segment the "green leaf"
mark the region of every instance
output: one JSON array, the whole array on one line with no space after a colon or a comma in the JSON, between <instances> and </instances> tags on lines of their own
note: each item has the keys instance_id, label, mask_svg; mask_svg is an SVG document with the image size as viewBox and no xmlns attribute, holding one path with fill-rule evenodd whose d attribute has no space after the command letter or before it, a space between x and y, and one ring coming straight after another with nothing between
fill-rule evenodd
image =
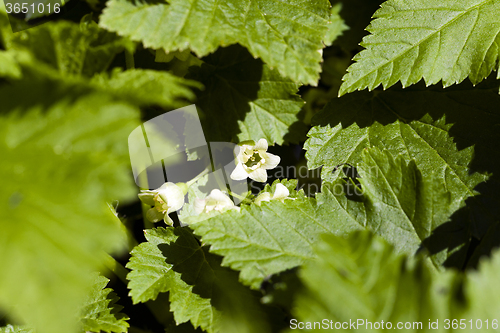
<instances>
[{"instance_id":1,"label":"green leaf","mask_svg":"<svg viewBox=\"0 0 500 333\"><path fill-rule=\"evenodd\" d=\"M326 46L331 46L336 39L348 28L345 24L340 15L340 12L343 4L339 3L331 7L331 11L330 22L328 25L328 30L324 41Z\"/></svg>"},{"instance_id":2,"label":"green leaf","mask_svg":"<svg viewBox=\"0 0 500 333\"><path fill-rule=\"evenodd\" d=\"M458 209L457 204L453 202L451 194L443 179L439 178L439 173L432 173L422 174L413 159L408 164L401 155L394 159L388 151L382 152L376 148L364 150L362 157L363 163L358 165L360 191L349 194L350 189L345 187L345 182L335 182L330 191L334 194L330 207L334 212L336 219L352 221L372 230L393 244L398 253L414 254L435 229L448 221L451 215ZM434 263L437 267L446 260L450 254L445 251L431 256ZM363 193L360 201L349 199L359 193Z\"/></svg>"},{"instance_id":3,"label":"green leaf","mask_svg":"<svg viewBox=\"0 0 500 333\"><path fill-rule=\"evenodd\" d=\"M144 231L148 242L140 244L131 252L132 257L127 266L131 271L128 275L130 294L135 304L156 299L159 293L170 292L171 312L172 310L177 325L190 321L195 328L199 327L212 333L216 328L216 323L221 314L218 310L211 305L210 297L203 297L193 291L193 286L185 282L180 274L174 270L174 265L167 263L165 257L158 246L162 244L171 244L178 241L184 244L181 252L176 255L181 256L191 264L190 269L200 275L200 279L214 274L210 270L210 266L204 258L204 251L186 229L172 229L157 228ZM211 289L203 292L211 293Z\"/></svg>"},{"instance_id":4,"label":"green leaf","mask_svg":"<svg viewBox=\"0 0 500 333\"><path fill-rule=\"evenodd\" d=\"M200 67L194 67L189 77L201 82L208 88L199 94L197 105L205 114L203 125L207 141L234 141L257 140L264 138L270 143L276 143L281 144L289 138L296 141L301 132L299 128L289 127L298 121L297 115L304 103L297 94L300 85L282 77L276 70L272 70L260 60L254 58L243 48L235 46L217 51L214 55L206 57L204 64Z\"/></svg>"},{"instance_id":5,"label":"green leaf","mask_svg":"<svg viewBox=\"0 0 500 333\"><path fill-rule=\"evenodd\" d=\"M340 176L339 172L332 174L335 167L343 163L354 165L360 161L363 149L372 146L388 151L395 155L401 154L407 162L413 159L424 175L435 173L438 179L443 179L451 193L451 199L455 210L462 206L465 199L476 194L475 187L489 178L485 171L495 172L498 168L498 159L490 152L499 150L492 143L498 140L498 132L495 127L500 121L494 101L500 101L496 92L482 90L458 89L455 91L416 91L373 93L358 93L332 100L313 121L322 125L313 128L305 145L308 167L312 169L322 166L322 178L330 182ZM471 231L479 238L485 232L497 214L493 205L486 203L479 204L480 198L474 200L478 204L474 211L480 212L482 218L476 218ZM497 181L486 183L491 189L486 192L494 193ZM455 111L444 114L445 109ZM474 165L470 163L475 155Z\"/></svg>"},{"instance_id":6,"label":"green leaf","mask_svg":"<svg viewBox=\"0 0 500 333\"><path fill-rule=\"evenodd\" d=\"M490 258L483 257L480 262L478 271L471 271L468 275L465 282L464 292L468 300L466 306L465 313L461 313L460 318L469 318L473 319L473 327L475 327L477 318L483 320L483 326L486 326L485 321L488 320L491 326L492 319L498 319L496 317L500 310L500 302L497 296L500 292L498 281L500 277L500 252L497 248ZM471 323L467 323L468 327ZM497 328L495 331L499 331Z\"/></svg>"},{"instance_id":7,"label":"green leaf","mask_svg":"<svg viewBox=\"0 0 500 333\"><path fill-rule=\"evenodd\" d=\"M33 327L40 333L76 332L78 311L92 282L87 273L101 269L105 258L104 252L122 250L126 244L120 221L107 205L106 201L132 199L137 191L129 174L128 148L126 144L128 135L138 124L139 112L126 104L114 102L105 97L96 95L81 97L75 102L71 92L61 95L61 90L53 90L41 98L37 94L44 92L40 85L33 90L11 90L1 87L0 94L5 102L0 120L0 152L5 163L0 163L0 172L4 177L0 194L0 266L6 274L0 274L0 307L13 308L12 316ZM37 92L23 98L26 91ZM32 97L37 98L38 104L32 103Z\"/></svg>"},{"instance_id":8,"label":"green leaf","mask_svg":"<svg viewBox=\"0 0 500 333\"><path fill-rule=\"evenodd\" d=\"M351 234L348 238L327 235L315 246L318 259L308 263L299 273L305 287L297 299L295 313L298 320L306 322L321 322L326 318L334 323L350 321L361 324L347 327L349 332L364 331L369 332L380 331L366 326L367 321L372 323L384 321L392 324L394 330L398 322L422 322L421 330L427 331L429 322L438 319L442 329L444 318L452 318L449 303L459 301L458 292L454 286L456 277L451 273L435 275L421 260L408 261L405 256L395 254L392 247L385 241L369 232L364 231Z\"/></svg>"},{"instance_id":9,"label":"green leaf","mask_svg":"<svg viewBox=\"0 0 500 333\"><path fill-rule=\"evenodd\" d=\"M399 252L414 254L423 242L436 227L446 222L457 208L453 204L450 193L442 181L429 175L423 176L416 166L415 162L406 163L402 157L395 160L388 154L373 149L365 152L358 168L363 196L361 200L354 200L346 195L346 183L342 181L324 185L316 200L299 196L296 200L264 202L260 205L242 206L241 212L229 211L222 214L215 214L209 218L189 225L201 237L203 242L211 245L210 251L224 257L223 265L241 271L240 280L245 284L257 289L266 277L300 265L315 257L312 246L323 232L344 235L354 230L369 228L395 245ZM437 265L446 260L449 254L445 251L432 256L433 261Z\"/></svg>"},{"instance_id":10,"label":"green leaf","mask_svg":"<svg viewBox=\"0 0 500 333\"><path fill-rule=\"evenodd\" d=\"M327 31L330 5L326 0L312 1L301 0L285 1L255 0L232 0L228 1L204 0L173 0L166 4L149 4L139 3L135 5L125 0L114 0L109 1L100 19L100 26L106 29L142 42L147 47L158 49L163 48L167 53L173 51L182 51L188 48L201 57L212 53L219 47L238 43L246 47L253 56L261 58L269 66L278 70L280 74L298 82L315 85L319 77L324 37Z\"/></svg>"},{"instance_id":11,"label":"green leaf","mask_svg":"<svg viewBox=\"0 0 500 333\"><path fill-rule=\"evenodd\" d=\"M203 89L202 85L194 81L182 79L167 72L150 70L135 69L122 72L115 70L111 76L104 74L95 76L91 84L95 84L104 90L123 99L128 100L137 105L157 105L166 107L171 106L180 106L185 105L187 100L192 100L196 97L190 88L194 88Z\"/></svg>"},{"instance_id":12,"label":"green leaf","mask_svg":"<svg viewBox=\"0 0 500 333\"><path fill-rule=\"evenodd\" d=\"M20 50L28 50L37 60L46 64L55 69L62 74L68 76L75 76L82 75L89 76L106 70L116 55L126 49L133 49L134 45L129 41L99 28L96 23L92 21L90 17L84 17L81 25L66 21L51 22L14 34L7 49Z\"/></svg>"},{"instance_id":13,"label":"green leaf","mask_svg":"<svg viewBox=\"0 0 500 333\"><path fill-rule=\"evenodd\" d=\"M115 303L120 299L110 288L105 288L109 281L108 279L102 276L98 275L86 301L82 311L81 320L83 328L86 332L108 332L123 333L128 331L129 324L127 323L128 317L120 312L123 308Z\"/></svg>"},{"instance_id":14,"label":"green leaf","mask_svg":"<svg viewBox=\"0 0 500 333\"><path fill-rule=\"evenodd\" d=\"M320 233L332 231L328 220L322 221L315 218L315 203L313 199L302 198L295 200L286 200L284 204L278 201L263 202L261 206L252 205L247 207L243 206L240 213L232 210L190 225L197 235L202 236L203 243L211 244L210 251L224 257L223 266L228 266L235 270L241 271L240 280L256 290L267 276L301 265L307 260L313 258L312 245Z\"/></svg>"},{"instance_id":15,"label":"green leaf","mask_svg":"<svg viewBox=\"0 0 500 333\"><path fill-rule=\"evenodd\" d=\"M220 259L209 253L207 248L201 246L188 228L158 228L146 230L146 237L149 242L138 245L132 252L132 258L127 267L133 270L128 274L130 293L135 302L143 302L157 297L159 293L169 292L170 302L170 309L174 314L176 324L189 330L189 325L180 325L189 321L195 328L199 327L209 332L219 331L224 332L270 332L266 319L266 313L259 306L256 296L238 283L235 272L220 267Z\"/></svg>"},{"instance_id":16,"label":"green leaf","mask_svg":"<svg viewBox=\"0 0 500 333\"><path fill-rule=\"evenodd\" d=\"M5 51L0 51L0 77L3 77L19 79L22 75L21 69L19 65L15 59L13 54Z\"/></svg>"},{"instance_id":17,"label":"green leaf","mask_svg":"<svg viewBox=\"0 0 500 333\"><path fill-rule=\"evenodd\" d=\"M8 325L4 327L0 327L0 333L33 333L33 330L22 326L16 326Z\"/></svg>"},{"instance_id":18,"label":"green leaf","mask_svg":"<svg viewBox=\"0 0 500 333\"><path fill-rule=\"evenodd\" d=\"M417 1L389 0L384 3L374 15L374 19L367 29L371 34L365 37L361 45L366 48L354 58L355 62L348 70L340 90L339 95L367 88L371 90L382 84L385 89L400 81L404 88L423 79L427 85L435 84L442 80L444 87L461 82L468 76L473 84L477 84L498 68L499 53L497 45L500 41L498 14L500 10L500 0L466 0L458 2L443 0L429 0Z\"/></svg>"}]
</instances>

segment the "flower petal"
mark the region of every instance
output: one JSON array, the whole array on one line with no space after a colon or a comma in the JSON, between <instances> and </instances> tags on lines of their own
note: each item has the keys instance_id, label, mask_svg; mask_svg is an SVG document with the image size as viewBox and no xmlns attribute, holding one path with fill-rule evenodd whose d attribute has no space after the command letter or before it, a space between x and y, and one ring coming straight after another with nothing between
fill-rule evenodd
<instances>
[{"instance_id":1,"label":"flower petal","mask_svg":"<svg viewBox=\"0 0 500 333\"><path fill-rule=\"evenodd\" d=\"M184 203L184 196L185 196L183 191L180 187L175 184L171 182L168 182L164 184L157 190L160 196L165 202L168 207L167 214L172 212L177 211L183 207Z\"/></svg>"},{"instance_id":2,"label":"flower petal","mask_svg":"<svg viewBox=\"0 0 500 333\"><path fill-rule=\"evenodd\" d=\"M265 157L266 162L263 164L262 165L263 168L268 169L272 169L276 167L280 162L281 158L279 156L269 153L267 153Z\"/></svg>"},{"instance_id":3,"label":"flower petal","mask_svg":"<svg viewBox=\"0 0 500 333\"><path fill-rule=\"evenodd\" d=\"M243 180L247 178L248 178L248 174L246 170L244 168L242 163L239 163L233 171L230 176L231 179L236 180Z\"/></svg>"},{"instance_id":4,"label":"flower petal","mask_svg":"<svg viewBox=\"0 0 500 333\"><path fill-rule=\"evenodd\" d=\"M248 177L258 182L263 182L263 183L267 182L267 173L265 169L260 168L248 174Z\"/></svg>"},{"instance_id":5,"label":"flower petal","mask_svg":"<svg viewBox=\"0 0 500 333\"><path fill-rule=\"evenodd\" d=\"M160 212L154 208L152 208L148 210L146 214L146 218L150 221L154 223L161 221L164 217L165 214L164 214Z\"/></svg>"},{"instance_id":6,"label":"flower petal","mask_svg":"<svg viewBox=\"0 0 500 333\"><path fill-rule=\"evenodd\" d=\"M201 199L197 198L194 202L193 205L195 213L199 215L200 214L204 211L206 203L206 201L205 199Z\"/></svg>"},{"instance_id":7,"label":"flower petal","mask_svg":"<svg viewBox=\"0 0 500 333\"><path fill-rule=\"evenodd\" d=\"M147 204L145 205L153 206L155 205L154 196L156 192L154 191L141 191L138 196L142 203Z\"/></svg>"},{"instance_id":8,"label":"flower petal","mask_svg":"<svg viewBox=\"0 0 500 333\"><path fill-rule=\"evenodd\" d=\"M280 183L279 182L276 186L276 187L275 191L273 195L273 199L282 200L283 200L289 196L290 194L289 190L283 185Z\"/></svg>"},{"instance_id":9,"label":"flower petal","mask_svg":"<svg viewBox=\"0 0 500 333\"><path fill-rule=\"evenodd\" d=\"M253 148L253 149L258 150L262 150L267 151L268 149L268 143L266 139L260 139L257 143Z\"/></svg>"},{"instance_id":10,"label":"flower petal","mask_svg":"<svg viewBox=\"0 0 500 333\"><path fill-rule=\"evenodd\" d=\"M263 201L270 201L271 199L271 194L268 192L265 192L261 193L255 198L254 203L260 206Z\"/></svg>"},{"instance_id":11,"label":"flower petal","mask_svg":"<svg viewBox=\"0 0 500 333\"><path fill-rule=\"evenodd\" d=\"M165 214L164 219L164 221L167 225L172 226L173 226L174 222L173 221L169 216L168 214Z\"/></svg>"}]
</instances>

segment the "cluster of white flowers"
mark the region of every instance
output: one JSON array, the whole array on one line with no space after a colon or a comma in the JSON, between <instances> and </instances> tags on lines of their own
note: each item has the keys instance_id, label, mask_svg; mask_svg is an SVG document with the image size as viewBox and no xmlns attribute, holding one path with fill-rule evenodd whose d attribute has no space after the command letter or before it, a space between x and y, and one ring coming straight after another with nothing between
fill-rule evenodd
<instances>
[{"instance_id":1,"label":"cluster of white flowers","mask_svg":"<svg viewBox=\"0 0 500 333\"><path fill-rule=\"evenodd\" d=\"M265 139L261 139L256 143L244 143L236 147L235 151L237 164L230 176L232 180L243 180L249 178L259 182L267 182L267 170L275 168L280 163L280 157L267 152L268 148L268 144ZM142 202L152 207L147 211L147 218L153 222L158 222L164 220L166 224L172 226L173 222L169 215L170 213L178 211L184 206L186 193L189 185L195 182L196 178L186 184L167 182L159 188L155 190L142 190L139 197ZM194 210L196 214L208 213L212 211L223 212L229 210L241 210L234 203L228 195L220 190L215 189L204 199L196 199L193 204ZM295 200L293 198L289 198L290 192L284 185L278 183L273 194L266 192L261 193L255 198L254 203L260 206L263 201L279 200L283 202L287 199Z\"/></svg>"}]
</instances>

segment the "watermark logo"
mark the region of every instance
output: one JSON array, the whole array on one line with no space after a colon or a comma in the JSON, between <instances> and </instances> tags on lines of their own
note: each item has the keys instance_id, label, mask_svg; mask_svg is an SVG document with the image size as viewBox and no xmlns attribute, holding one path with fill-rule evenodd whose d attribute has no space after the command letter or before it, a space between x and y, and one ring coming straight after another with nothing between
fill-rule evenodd
<instances>
[{"instance_id":1,"label":"watermark logo","mask_svg":"<svg viewBox=\"0 0 500 333\"><path fill-rule=\"evenodd\" d=\"M294 179L312 173L305 165L298 167L284 167L280 165L281 157L269 152L268 142L264 139L236 144L227 142L207 142L196 106L192 105L165 113L142 124L131 133L128 140L131 163L135 182L142 190L139 199L152 207L147 215L152 222L163 220L170 225L174 224L168 214L181 210L184 206L186 194L190 192L189 203L192 207L181 213L196 215L202 212L219 211L230 209L241 209L236 206L244 202L252 202L260 205L262 201L279 200L296 200L290 196L290 189L282 184L277 185L272 192L262 192L256 196L252 196L262 190L262 183L267 183L270 178L279 179ZM346 176L343 181L332 184L330 190L335 195L345 195L354 200L362 196L362 191L355 168L347 164L338 166ZM305 195L312 196L321 191L321 182L298 186L297 191L302 189ZM321 180L319 169L312 171L317 179Z\"/></svg>"}]
</instances>

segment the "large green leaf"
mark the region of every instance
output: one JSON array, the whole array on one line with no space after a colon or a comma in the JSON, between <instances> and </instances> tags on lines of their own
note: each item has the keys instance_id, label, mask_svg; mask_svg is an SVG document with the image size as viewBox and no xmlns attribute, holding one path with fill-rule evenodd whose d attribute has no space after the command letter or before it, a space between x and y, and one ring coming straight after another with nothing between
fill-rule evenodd
<instances>
[{"instance_id":1,"label":"large green leaf","mask_svg":"<svg viewBox=\"0 0 500 333\"><path fill-rule=\"evenodd\" d=\"M95 279L92 289L88 296L82 311L81 320L83 328L85 332L104 332L108 333L112 332L119 333L123 333L128 331L129 324L127 323L128 317L120 312L123 307L115 303L120 299L110 288L105 288L109 281L108 279L102 276L98 275Z\"/></svg>"},{"instance_id":2,"label":"large green leaf","mask_svg":"<svg viewBox=\"0 0 500 333\"><path fill-rule=\"evenodd\" d=\"M299 274L305 286L296 301L295 314L299 321L324 323L323 319L327 319L326 325L335 327L336 322L348 322L346 331L357 332L377 332L385 330L372 328L376 322L384 321L384 327L396 329L398 322L421 322L420 330L415 326L407 330L412 332L429 331L429 321L439 320L441 333L443 330L443 319L451 318L450 302L459 302L460 298L453 282L456 279L453 274L435 274L420 259L409 263L405 256L395 254L392 247L385 241L366 231L352 234L347 238L327 235L316 246L317 259L307 264ZM316 326L317 331L322 330Z\"/></svg>"},{"instance_id":3,"label":"large green leaf","mask_svg":"<svg viewBox=\"0 0 500 333\"><path fill-rule=\"evenodd\" d=\"M363 163L358 165L359 179L362 196L359 201L349 199L358 195L350 188L346 188L341 192L344 181L337 181L333 186L334 200L329 201L334 216L339 220L348 220L370 229L380 235L393 244L397 252L412 254L416 253L420 246L431 234L438 227L449 221L450 217L458 208L457 203L453 201L452 195L439 173L421 173L413 159L408 164L401 155L394 159L388 151L382 152L375 148L363 150L362 157ZM445 262L451 254L447 251L442 251L432 256L432 260L436 266ZM345 192L347 196L340 193ZM448 251L453 252L453 248Z\"/></svg>"},{"instance_id":4,"label":"large green leaf","mask_svg":"<svg viewBox=\"0 0 500 333\"><path fill-rule=\"evenodd\" d=\"M199 94L197 105L205 114L203 121L206 136L208 141L239 141L252 140L257 141L263 137L270 143L282 144L287 139L297 140L297 136L301 133L300 128L290 127L298 121L297 115L304 103L297 94L300 85L282 77L276 70L272 70L261 61L252 57L243 47L233 46L218 51L205 59L205 63L201 67L193 67L190 77L202 82L208 88Z\"/></svg>"},{"instance_id":5,"label":"large green leaf","mask_svg":"<svg viewBox=\"0 0 500 333\"><path fill-rule=\"evenodd\" d=\"M81 98L76 102L72 100L71 92L61 96L57 90L42 97L34 94L39 104L32 103L31 97L23 98L26 90L8 90L1 88L0 93L4 102L0 124L0 150L2 157L0 172L4 177L0 194L0 266L4 274L0 274L0 307L12 309L12 316L37 329L37 332L63 333L76 332L78 311L92 283L88 273L102 267L105 252L122 249L125 244L119 220L106 204L107 200L129 200L134 196L135 187L129 175L129 166L126 142L129 132L138 125L139 112L126 104L114 102L103 96L93 95Z\"/></svg>"},{"instance_id":6,"label":"large green leaf","mask_svg":"<svg viewBox=\"0 0 500 333\"><path fill-rule=\"evenodd\" d=\"M254 332L266 332L270 330L264 320L265 316L259 308L250 292L237 283L234 276L235 273L220 267L220 259L208 252L206 247L202 247L188 228L157 228L145 231L148 242L140 244L132 252L132 257L127 267L133 270L128 274L130 293L135 303L148 301L157 297L159 293L169 292L170 304L170 309L173 313L177 325L190 321L194 327L200 327L208 332L223 331Z\"/></svg>"},{"instance_id":7,"label":"large green leaf","mask_svg":"<svg viewBox=\"0 0 500 333\"><path fill-rule=\"evenodd\" d=\"M498 19L500 12L500 0L464 0L460 1L440 0L389 0L375 13L373 21L367 29L371 34L363 39L362 46L366 48L354 58L356 62L349 68L340 91L339 95L367 88L371 90L382 84L385 89L400 81L404 87L424 79L427 85L435 84L442 80L444 87L463 81L467 76L475 84L481 81L493 71L498 69L500 34L500 23Z\"/></svg>"},{"instance_id":8,"label":"large green leaf","mask_svg":"<svg viewBox=\"0 0 500 333\"><path fill-rule=\"evenodd\" d=\"M326 0L313 1L299 0L288 1L262 0L231 0L227 1L205 0L173 0L166 4L148 4L139 2L135 5L125 0L114 0L109 1L100 19L100 25L104 28L143 43L147 47L158 49L162 48L167 52L190 49L200 56L204 56L215 51L219 47L238 43L246 47L254 57L259 57L272 68L276 68L282 75L305 84L316 84L319 76L323 45L330 16L329 8L331 4Z\"/></svg>"},{"instance_id":9,"label":"large green leaf","mask_svg":"<svg viewBox=\"0 0 500 333\"><path fill-rule=\"evenodd\" d=\"M343 180L324 185L316 200L299 196L294 200L264 202L261 206L242 207L241 212L229 211L222 214L215 214L207 219L189 224L204 242L211 245L211 251L224 257L223 264L241 272L240 278L242 282L255 288L269 275L278 273L300 265L315 257L312 246L323 232L344 235L354 230L366 228L371 229L392 243L399 252L414 254L435 228L448 221L449 217L457 208L451 200L451 196L443 181L430 175L423 176L413 161L407 165L402 156L395 160L388 154L372 149L363 153L363 162L358 165L363 196L356 200L354 193L349 194L347 185ZM446 260L449 254L445 251L431 257L436 265Z\"/></svg>"},{"instance_id":10,"label":"large green leaf","mask_svg":"<svg viewBox=\"0 0 500 333\"><path fill-rule=\"evenodd\" d=\"M400 153L407 161L414 159L423 174L436 173L437 178L443 179L452 196L452 202L455 208L462 206L465 199L476 194L475 187L488 178L487 171L494 172L499 171L497 154L498 148L494 143L499 139L496 127L500 122L500 116L494 104L500 100L495 91L464 88L454 91L416 91L372 93L356 93L337 99L333 99L314 120L321 125L313 128L309 133L309 138L305 145L309 169L323 166L322 176L326 181L338 178L339 173L331 173L341 163L359 163L364 148L374 146L390 152L395 155ZM475 218L470 228L476 237L481 237L498 214L494 205L479 202L481 198L475 197L472 201L477 207L473 210L482 216ZM495 192L494 188L497 181L489 181L484 188L484 197Z\"/></svg>"}]
</instances>

